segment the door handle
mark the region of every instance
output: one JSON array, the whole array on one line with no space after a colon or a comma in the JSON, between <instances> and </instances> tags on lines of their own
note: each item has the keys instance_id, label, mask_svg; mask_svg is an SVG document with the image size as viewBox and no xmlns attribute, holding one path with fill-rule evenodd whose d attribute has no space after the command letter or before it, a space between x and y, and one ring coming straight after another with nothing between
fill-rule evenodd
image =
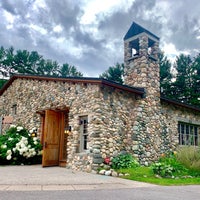
<instances>
[{"instance_id":1,"label":"door handle","mask_svg":"<svg viewBox=\"0 0 200 200\"><path fill-rule=\"evenodd\" d=\"M44 148L47 148L47 142L44 142Z\"/></svg>"}]
</instances>

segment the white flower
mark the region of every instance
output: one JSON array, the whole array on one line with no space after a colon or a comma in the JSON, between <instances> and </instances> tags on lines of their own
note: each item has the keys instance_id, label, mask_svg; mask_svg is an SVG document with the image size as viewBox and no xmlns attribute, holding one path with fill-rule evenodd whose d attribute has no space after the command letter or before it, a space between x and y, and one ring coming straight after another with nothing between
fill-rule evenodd
<instances>
[{"instance_id":1,"label":"white flower","mask_svg":"<svg viewBox=\"0 0 200 200\"><path fill-rule=\"evenodd\" d=\"M25 146L23 149L24 152L27 152L28 150L29 149Z\"/></svg>"},{"instance_id":2,"label":"white flower","mask_svg":"<svg viewBox=\"0 0 200 200\"><path fill-rule=\"evenodd\" d=\"M34 141L34 144L37 145L39 143L36 141Z\"/></svg>"},{"instance_id":3,"label":"white flower","mask_svg":"<svg viewBox=\"0 0 200 200\"><path fill-rule=\"evenodd\" d=\"M26 147L25 146L24 142L23 144L22 142L20 146L22 147L20 148L22 148Z\"/></svg>"},{"instance_id":4,"label":"white flower","mask_svg":"<svg viewBox=\"0 0 200 200\"><path fill-rule=\"evenodd\" d=\"M3 145L1 145L2 150L3 149L6 149L7 147L7 145L5 144Z\"/></svg>"},{"instance_id":5,"label":"white flower","mask_svg":"<svg viewBox=\"0 0 200 200\"><path fill-rule=\"evenodd\" d=\"M23 130L23 127L19 126L17 128L17 132L21 132L19 131Z\"/></svg>"},{"instance_id":6,"label":"white flower","mask_svg":"<svg viewBox=\"0 0 200 200\"><path fill-rule=\"evenodd\" d=\"M14 153L15 153L17 149L15 148L12 149Z\"/></svg>"},{"instance_id":7,"label":"white flower","mask_svg":"<svg viewBox=\"0 0 200 200\"><path fill-rule=\"evenodd\" d=\"M35 151L35 148L33 148L28 151L33 152Z\"/></svg>"},{"instance_id":8,"label":"white flower","mask_svg":"<svg viewBox=\"0 0 200 200\"><path fill-rule=\"evenodd\" d=\"M28 141L27 140L23 142L25 143L23 144L28 145Z\"/></svg>"},{"instance_id":9,"label":"white flower","mask_svg":"<svg viewBox=\"0 0 200 200\"><path fill-rule=\"evenodd\" d=\"M7 150L7 155L11 155L12 153L12 151L11 150Z\"/></svg>"},{"instance_id":10,"label":"white flower","mask_svg":"<svg viewBox=\"0 0 200 200\"><path fill-rule=\"evenodd\" d=\"M16 145L16 148L19 149L21 144L19 141Z\"/></svg>"},{"instance_id":11,"label":"white flower","mask_svg":"<svg viewBox=\"0 0 200 200\"><path fill-rule=\"evenodd\" d=\"M11 158L11 155L9 155L5 158L8 160L11 160L12 156Z\"/></svg>"},{"instance_id":12,"label":"white flower","mask_svg":"<svg viewBox=\"0 0 200 200\"><path fill-rule=\"evenodd\" d=\"M14 139L9 137L8 140L11 141Z\"/></svg>"},{"instance_id":13,"label":"white flower","mask_svg":"<svg viewBox=\"0 0 200 200\"><path fill-rule=\"evenodd\" d=\"M10 125L10 128L16 128L16 125L12 125L14 124Z\"/></svg>"},{"instance_id":14,"label":"white flower","mask_svg":"<svg viewBox=\"0 0 200 200\"><path fill-rule=\"evenodd\" d=\"M22 136L21 141L27 141L27 138Z\"/></svg>"},{"instance_id":15,"label":"white flower","mask_svg":"<svg viewBox=\"0 0 200 200\"><path fill-rule=\"evenodd\" d=\"M37 138L35 137L32 139L35 141L37 141Z\"/></svg>"},{"instance_id":16,"label":"white flower","mask_svg":"<svg viewBox=\"0 0 200 200\"><path fill-rule=\"evenodd\" d=\"M26 152L22 155L25 157L28 157L28 152Z\"/></svg>"},{"instance_id":17,"label":"white flower","mask_svg":"<svg viewBox=\"0 0 200 200\"><path fill-rule=\"evenodd\" d=\"M23 155L23 150L21 148L19 151L20 156L21 155Z\"/></svg>"}]
</instances>

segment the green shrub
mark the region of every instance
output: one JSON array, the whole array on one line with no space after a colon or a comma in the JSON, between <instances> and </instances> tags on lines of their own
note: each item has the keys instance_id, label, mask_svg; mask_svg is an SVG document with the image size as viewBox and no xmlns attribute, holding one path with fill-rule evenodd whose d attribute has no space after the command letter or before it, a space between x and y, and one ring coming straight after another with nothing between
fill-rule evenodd
<instances>
[{"instance_id":1,"label":"green shrub","mask_svg":"<svg viewBox=\"0 0 200 200\"><path fill-rule=\"evenodd\" d=\"M12 125L6 132L5 134L1 135L0 136L0 163L5 165L10 164L32 164L41 163L41 154L42 146L40 143L39 139L35 137L31 137L31 133L26 129L21 126L16 126Z\"/></svg>"},{"instance_id":2,"label":"green shrub","mask_svg":"<svg viewBox=\"0 0 200 200\"><path fill-rule=\"evenodd\" d=\"M114 169L132 168L140 166L139 165L139 164L133 157L133 156L127 153L125 154L120 154L112 159L111 164L112 162L111 167Z\"/></svg>"},{"instance_id":3,"label":"green shrub","mask_svg":"<svg viewBox=\"0 0 200 200\"><path fill-rule=\"evenodd\" d=\"M191 146L186 146L178 149L177 154L176 156L178 161L187 168L189 169L192 174L200 175L200 152L199 148Z\"/></svg>"},{"instance_id":4,"label":"green shrub","mask_svg":"<svg viewBox=\"0 0 200 200\"><path fill-rule=\"evenodd\" d=\"M151 166L154 173L155 174L160 175L162 177L170 177L172 176L175 169L170 165L166 164L167 163L158 162L153 164L151 165L153 166Z\"/></svg>"},{"instance_id":5,"label":"green shrub","mask_svg":"<svg viewBox=\"0 0 200 200\"><path fill-rule=\"evenodd\" d=\"M169 154L162 156L157 163L152 164L151 167L154 173L155 174L160 175L162 177L169 177L183 175L187 174L187 170L188 171L177 159L174 153L169 153Z\"/></svg>"}]
</instances>

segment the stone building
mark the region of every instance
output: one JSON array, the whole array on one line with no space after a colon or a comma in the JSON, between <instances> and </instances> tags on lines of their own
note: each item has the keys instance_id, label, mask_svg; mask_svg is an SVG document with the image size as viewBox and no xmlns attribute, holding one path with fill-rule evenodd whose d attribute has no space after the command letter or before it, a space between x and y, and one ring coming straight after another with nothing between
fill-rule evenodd
<instances>
[{"instance_id":1,"label":"stone building","mask_svg":"<svg viewBox=\"0 0 200 200\"><path fill-rule=\"evenodd\" d=\"M139 25L133 22L124 39L125 85L118 84L104 79L94 78L62 78L41 76L25 75L14 75L0 91L0 115L2 118L2 129L4 130L9 123L17 124L21 124L30 129L34 127L38 128L38 137L40 137L43 145L43 166L51 166L55 165L64 166L77 170L87 171L96 170L103 162L105 158L118 155L120 152L125 151L135 156L141 164L148 165L153 161L157 160L161 154L170 150L174 150L180 145L198 145L200 132L200 109L189 105L160 96L160 84L158 55L159 51L159 38Z\"/></svg>"}]
</instances>

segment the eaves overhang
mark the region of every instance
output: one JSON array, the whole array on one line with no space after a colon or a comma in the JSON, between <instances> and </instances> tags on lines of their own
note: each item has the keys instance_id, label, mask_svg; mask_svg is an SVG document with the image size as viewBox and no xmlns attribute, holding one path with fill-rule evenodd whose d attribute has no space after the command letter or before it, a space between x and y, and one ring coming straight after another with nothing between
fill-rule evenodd
<instances>
[{"instance_id":1,"label":"eaves overhang","mask_svg":"<svg viewBox=\"0 0 200 200\"><path fill-rule=\"evenodd\" d=\"M180 102L180 101L175 100L167 98L168 97L161 96L161 101L171 104L182 107L193 110L199 112L200 112L200 108L196 107L195 106Z\"/></svg>"},{"instance_id":2,"label":"eaves overhang","mask_svg":"<svg viewBox=\"0 0 200 200\"><path fill-rule=\"evenodd\" d=\"M131 87L127 85L123 85L115 82L100 78L82 77L59 77L47 76L29 75L25 75L15 74L17 75L13 75L3 87L0 91L0 97L4 92L4 91L8 89L11 84L17 79L27 79L34 80L49 81L62 82L81 83L86 83L97 84L112 87L120 90L125 91L136 94L137 95L143 96L145 92L143 88L141 88Z\"/></svg>"}]
</instances>

